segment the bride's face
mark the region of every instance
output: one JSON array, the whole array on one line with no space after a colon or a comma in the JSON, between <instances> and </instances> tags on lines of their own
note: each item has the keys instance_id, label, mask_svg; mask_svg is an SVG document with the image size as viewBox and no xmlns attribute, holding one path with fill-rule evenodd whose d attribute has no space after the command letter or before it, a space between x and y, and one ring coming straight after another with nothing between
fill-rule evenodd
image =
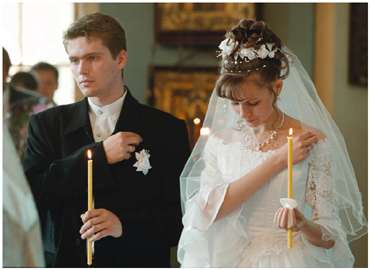
<instances>
[{"instance_id":1,"label":"bride's face","mask_svg":"<svg viewBox=\"0 0 370 270\"><path fill-rule=\"evenodd\" d=\"M259 80L259 76L255 76L247 79L243 82L237 96L238 100L236 101L231 101L234 109L241 117L245 119L249 126L253 127L257 127L261 125L267 124L273 118L274 108L273 106L275 99L274 93L271 91L277 91L275 92L277 95L281 88L279 80L273 84L271 89L268 88L268 86L262 86Z\"/></svg>"}]
</instances>

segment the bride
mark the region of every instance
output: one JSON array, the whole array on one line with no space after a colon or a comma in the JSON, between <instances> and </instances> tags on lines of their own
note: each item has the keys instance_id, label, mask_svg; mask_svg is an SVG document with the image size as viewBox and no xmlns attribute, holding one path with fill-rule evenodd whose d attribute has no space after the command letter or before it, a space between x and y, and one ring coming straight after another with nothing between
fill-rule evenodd
<instances>
[{"instance_id":1,"label":"bride","mask_svg":"<svg viewBox=\"0 0 370 270\"><path fill-rule=\"evenodd\" d=\"M362 236L367 231L360 193L342 135L317 95L314 85L297 58L262 21L243 20L226 34L226 39L220 44L221 68L210 102L200 137L181 175L181 194L184 213L183 222L184 227L178 247L178 259L183 267L352 267L355 260L347 243ZM293 128L293 196L296 202L296 207L284 204L287 193L287 135L290 128ZM287 231L290 227L293 231L293 248L287 249Z\"/></svg>"}]
</instances>

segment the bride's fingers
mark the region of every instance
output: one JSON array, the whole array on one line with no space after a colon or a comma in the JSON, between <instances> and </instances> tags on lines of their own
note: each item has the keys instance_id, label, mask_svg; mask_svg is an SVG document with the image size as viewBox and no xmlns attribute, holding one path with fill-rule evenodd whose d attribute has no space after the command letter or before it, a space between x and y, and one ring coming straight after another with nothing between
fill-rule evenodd
<instances>
[{"instance_id":1,"label":"bride's fingers","mask_svg":"<svg viewBox=\"0 0 370 270\"><path fill-rule=\"evenodd\" d=\"M300 139L305 140L311 139L316 137L318 136L314 133L310 131L307 131L305 132L300 135Z\"/></svg>"},{"instance_id":2,"label":"bride's fingers","mask_svg":"<svg viewBox=\"0 0 370 270\"><path fill-rule=\"evenodd\" d=\"M277 210L276 211L273 218L273 224L276 225L277 214L278 214L279 209Z\"/></svg>"},{"instance_id":3,"label":"bride's fingers","mask_svg":"<svg viewBox=\"0 0 370 270\"><path fill-rule=\"evenodd\" d=\"M280 227L280 221L284 208L280 208L277 216L277 226Z\"/></svg>"},{"instance_id":4,"label":"bride's fingers","mask_svg":"<svg viewBox=\"0 0 370 270\"><path fill-rule=\"evenodd\" d=\"M294 209L288 209L288 218L287 227L288 229L293 228L294 228L294 227L296 224L296 219L294 213Z\"/></svg>"},{"instance_id":5,"label":"bride's fingers","mask_svg":"<svg viewBox=\"0 0 370 270\"><path fill-rule=\"evenodd\" d=\"M308 140L307 140L302 144L303 148L305 148L311 150L317 142L318 140L316 137Z\"/></svg>"},{"instance_id":6,"label":"bride's fingers","mask_svg":"<svg viewBox=\"0 0 370 270\"><path fill-rule=\"evenodd\" d=\"M289 209L285 208L284 208L282 212L282 214L280 220L279 227L283 229L286 229L287 219L287 215L288 211L287 210Z\"/></svg>"},{"instance_id":7,"label":"bride's fingers","mask_svg":"<svg viewBox=\"0 0 370 270\"><path fill-rule=\"evenodd\" d=\"M282 222L284 211L284 207L281 211L281 212L278 218L278 226L280 229L284 229L282 227Z\"/></svg>"},{"instance_id":8,"label":"bride's fingers","mask_svg":"<svg viewBox=\"0 0 370 270\"><path fill-rule=\"evenodd\" d=\"M293 226L292 224L293 228L295 225L296 227L297 221L294 209L291 209L293 220Z\"/></svg>"},{"instance_id":9,"label":"bride's fingers","mask_svg":"<svg viewBox=\"0 0 370 270\"><path fill-rule=\"evenodd\" d=\"M296 208L294 210L295 215L298 220L303 218L304 217L302 213Z\"/></svg>"},{"instance_id":10,"label":"bride's fingers","mask_svg":"<svg viewBox=\"0 0 370 270\"><path fill-rule=\"evenodd\" d=\"M280 213L282 208L279 208L275 213L274 215L273 222L276 226L278 226L278 222L279 218L278 220L279 214Z\"/></svg>"}]
</instances>

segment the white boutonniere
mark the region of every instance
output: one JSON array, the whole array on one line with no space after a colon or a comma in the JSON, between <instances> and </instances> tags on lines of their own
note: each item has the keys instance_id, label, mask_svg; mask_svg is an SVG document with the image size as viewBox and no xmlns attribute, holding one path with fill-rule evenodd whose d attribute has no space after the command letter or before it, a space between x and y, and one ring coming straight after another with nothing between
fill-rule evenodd
<instances>
[{"instance_id":1,"label":"white boutonniere","mask_svg":"<svg viewBox=\"0 0 370 270\"><path fill-rule=\"evenodd\" d=\"M151 169L152 168L149 161L150 155L148 150L144 149L139 152L136 152L135 155L137 162L132 166L137 168L136 171L141 171L145 176L148 172L150 168Z\"/></svg>"}]
</instances>

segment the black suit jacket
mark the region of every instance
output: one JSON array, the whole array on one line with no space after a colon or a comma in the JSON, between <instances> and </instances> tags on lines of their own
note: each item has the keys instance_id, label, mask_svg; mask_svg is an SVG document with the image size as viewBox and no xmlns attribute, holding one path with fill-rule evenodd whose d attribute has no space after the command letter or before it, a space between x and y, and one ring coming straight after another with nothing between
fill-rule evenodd
<instances>
[{"instance_id":1,"label":"black suit jacket","mask_svg":"<svg viewBox=\"0 0 370 270\"><path fill-rule=\"evenodd\" d=\"M170 263L170 246L176 246L182 229L180 201L179 177L189 155L189 147L186 127L184 122L168 114L147 106L141 105L128 92L123 105L114 133L121 131L129 131L137 133L144 139L138 151L143 148L149 150L152 169L145 175L132 166L136 161L134 154L130 159L111 165L107 162L102 142L95 144L89 119L87 99L70 105L56 107L32 116L29 126L29 134L25 159L23 165L37 204L44 231L51 226L55 229L51 239L43 239L45 243L52 241L55 245L55 266L77 267L86 265L86 241L81 240L79 230L82 225L80 215L87 210L87 168L86 149L92 149L94 162L93 177L93 184L95 208L104 208L110 210L120 218L123 228L123 235L119 238L107 237L95 242L94 266L113 267L168 267Z\"/></svg>"}]
</instances>

